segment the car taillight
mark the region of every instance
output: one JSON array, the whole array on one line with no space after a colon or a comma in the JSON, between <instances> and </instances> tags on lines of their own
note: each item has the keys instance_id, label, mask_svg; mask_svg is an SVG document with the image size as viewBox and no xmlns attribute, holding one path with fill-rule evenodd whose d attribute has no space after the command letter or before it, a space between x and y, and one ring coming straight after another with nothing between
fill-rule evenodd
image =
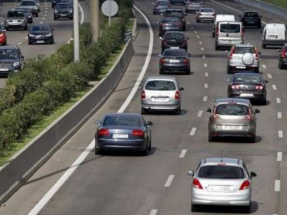
<instances>
[{"instance_id":1,"label":"car taillight","mask_svg":"<svg viewBox=\"0 0 287 215\"><path fill-rule=\"evenodd\" d=\"M4 33L0 33L0 37L3 37L4 35Z\"/></svg>"},{"instance_id":2,"label":"car taillight","mask_svg":"<svg viewBox=\"0 0 287 215\"><path fill-rule=\"evenodd\" d=\"M141 98L143 101L146 97L146 95L144 89L141 93Z\"/></svg>"},{"instance_id":3,"label":"car taillight","mask_svg":"<svg viewBox=\"0 0 287 215\"><path fill-rule=\"evenodd\" d=\"M197 16L201 16L203 14L199 13L198 14Z\"/></svg>"},{"instance_id":4,"label":"car taillight","mask_svg":"<svg viewBox=\"0 0 287 215\"><path fill-rule=\"evenodd\" d=\"M281 54L281 58L285 58L286 56L286 48L285 46L282 50Z\"/></svg>"},{"instance_id":5,"label":"car taillight","mask_svg":"<svg viewBox=\"0 0 287 215\"><path fill-rule=\"evenodd\" d=\"M249 188L250 186L250 181L249 180L245 180L242 184L239 190L245 190Z\"/></svg>"},{"instance_id":6,"label":"car taillight","mask_svg":"<svg viewBox=\"0 0 287 215\"><path fill-rule=\"evenodd\" d=\"M219 31L219 27L217 25L216 30L216 34L218 37Z\"/></svg>"},{"instance_id":7,"label":"car taillight","mask_svg":"<svg viewBox=\"0 0 287 215\"><path fill-rule=\"evenodd\" d=\"M165 40L163 40L163 45L167 45L167 41Z\"/></svg>"},{"instance_id":8,"label":"car taillight","mask_svg":"<svg viewBox=\"0 0 287 215\"><path fill-rule=\"evenodd\" d=\"M179 91L176 91L175 94L175 98L176 100L180 99L180 95Z\"/></svg>"},{"instance_id":9,"label":"car taillight","mask_svg":"<svg viewBox=\"0 0 287 215\"><path fill-rule=\"evenodd\" d=\"M254 120L254 118L251 114L249 115L244 116L243 120Z\"/></svg>"},{"instance_id":10,"label":"car taillight","mask_svg":"<svg viewBox=\"0 0 287 215\"><path fill-rule=\"evenodd\" d=\"M183 62L185 64L189 64L189 59L184 59Z\"/></svg>"},{"instance_id":11,"label":"car taillight","mask_svg":"<svg viewBox=\"0 0 287 215\"><path fill-rule=\"evenodd\" d=\"M216 16L216 13L211 14L214 16Z\"/></svg>"},{"instance_id":12,"label":"car taillight","mask_svg":"<svg viewBox=\"0 0 287 215\"><path fill-rule=\"evenodd\" d=\"M233 58L233 54L235 49L233 46L230 51L230 53L229 58L232 59Z\"/></svg>"},{"instance_id":13,"label":"car taillight","mask_svg":"<svg viewBox=\"0 0 287 215\"><path fill-rule=\"evenodd\" d=\"M166 59L165 58L161 58L160 61L161 63L165 63Z\"/></svg>"},{"instance_id":14,"label":"car taillight","mask_svg":"<svg viewBox=\"0 0 287 215\"><path fill-rule=\"evenodd\" d=\"M166 23L162 23L161 26L164 27L164 26L168 26L168 24Z\"/></svg>"},{"instance_id":15,"label":"car taillight","mask_svg":"<svg viewBox=\"0 0 287 215\"><path fill-rule=\"evenodd\" d=\"M103 128L98 131L98 136L102 137L103 136L108 136L109 134L109 130L105 128Z\"/></svg>"},{"instance_id":16,"label":"car taillight","mask_svg":"<svg viewBox=\"0 0 287 215\"><path fill-rule=\"evenodd\" d=\"M263 90L264 88L264 86L260 85L256 85L256 90Z\"/></svg>"},{"instance_id":17,"label":"car taillight","mask_svg":"<svg viewBox=\"0 0 287 215\"><path fill-rule=\"evenodd\" d=\"M141 130L133 130L132 132L132 136L141 137L145 136L144 135L144 132Z\"/></svg>"},{"instance_id":18,"label":"car taillight","mask_svg":"<svg viewBox=\"0 0 287 215\"><path fill-rule=\"evenodd\" d=\"M220 118L219 115L218 115L214 113L214 114L211 115L211 119L214 119L215 120Z\"/></svg>"},{"instance_id":19,"label":"car taillight","mask_svg":"<svg viewBox=\"0 0 287 215\"><path fill-rule=\"evenodd\" d=\"M234 89L239 89L240 87L240 85L231 85L231 88Z\"/></svg>"},{"instance_id":20,"label":"car taillight","mask_svg":"<svg viewBox=\"0 0 287 215\"><path fill-rule=\"evenodd\" d=\"M244 34L244 28L242 27L241 31L242 31L241 35L243 38Z\"/></svg>"},{"instance_id":21,"label":"car taillight","mask_svg":"<svg viewBox=\"0 0 287 215\"><path fill-rule=\"evenodd\" d=\"M185 39L182 43L183 45L187 45L187 41Z\"/></svg>"},{"instance_id":22,"label":"car taillight","mask_svg":"<svg viewBox=\"0 0 287 215\"><path fill-rule=\"evenodd\" d=\"M255 53L256 59L257 61L259 59L259 55L258 50L255 49Z\"/></svg>"},{"instance_id":23,"label":"car taillight","mask_svg":"<svg viewBox=\"0 0 287 215\"><path fill-rule=\"evenodd\" d=\"M203 189L203 188L199 180L198 179L194 179L193 182L193 187L199 189Z\"/></svg>"}]
</instances>

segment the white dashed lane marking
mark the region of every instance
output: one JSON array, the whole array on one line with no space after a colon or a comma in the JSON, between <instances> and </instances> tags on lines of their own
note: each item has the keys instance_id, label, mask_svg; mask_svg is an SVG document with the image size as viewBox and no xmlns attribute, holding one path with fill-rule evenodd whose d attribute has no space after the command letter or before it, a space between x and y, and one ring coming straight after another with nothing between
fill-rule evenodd
<instances>
[{"instance_id":1,"label":"white dashed lane marking","mask_svg":"<svg viewBox=\"0 0 287 215\"><path fill-rule=\"evenodd\" d=\"M208 99L208 97L206 96L205 97L204 95L203 100L205 103Z\"/></svg>"},{"instance_id":2,"label":"white dashed lane marking","mask_svg":"<svg viewBox=\"0 0 287 215\"><path fill-rule=\"evenodd\" d=\"M283 152L278 152L277 155L277 160L278 162L282 161L283 156Z\"/></svg>"},{"instance_id":3,"label":"white dashed lane marking","mask_svg":"<svg viewBox=\"0 0 287 215\"><path fill-rule=\"evenodd\" d=\"M200 117L202 116L203 112L201 109L200 111L199 111L197 116Z\"/></svg>"},{"instance_id":4,"label":"white dashed lane marking","mask_svg":"<svg viewBox=\"0 0 287 215\"><path fill-rule=\"evenodd\" d=\"M205 83L204 86L204 88L208 88L208 83Z\"/></svg>"},{"instance_id":5,"label":"white dashed lane marking","mask_svg":"<svg viewBox=\"0 0 287 215\"><path fill-rule=\"evenodd\" d=\"M156 215L158 211L157 209L152 209L152 210L149 215Z\"/></svg>"},{"instance_id":6,"label":"white dashed lane marking","mask_svg":"<svg viewBox=\"0 0 287 215\"><path fill-rule=\"evenodd\" d=\"M279 103L281 103L281 99L280 98L276 98L276 102Z\"/></svg>"},{"instance_id":7,"label":"white dashed lane marking","mask_svg":"<svg viewBox=\"0 0 287 215\"><path fill-rule=\"evenodd\" d=\"M278 130L278 136L279 138L283 138L283 131L282 130Z\"/></svg>"},{"instance_id":8,"label":"white dashed lane marking","mask_svg":"<svg viewBox=\"0 0 287 215\"><path fill-rule=\"evenodd\" d=\"M183 149L180 154L179 158L184 158L187 152L187 150L185 149Z\"/></svg>"},{"instance_id":9,"label":"white dashed lane marking","mask_svg":"<svg viewBox=\"0 0 287 215\"><path fill-rule=\"evenodd\" d=\"M280 192L280 183L281 185L280 181L281 180L275 180L275 192Z\"/></svg>"},{"instance_id":10,"label":"white dashed lane marking","mask_svg":"<svg viewBox=\"0 0 287 215\"><path fill-rule=\"evenodd\" d=\"M272 79L272 75L271 74L267 74L268 78Z\"/></svg>"},{"instance_id":11,"label":"white dashed lane marking","mask_svg":"<svg viewBox=\"0 0 287 215\"><path fill-rule=\"evenodd\" d=\"M190 136L194 136L197 129L197 128L194 127L191 129Z\"/></svg>"},{"instance_id":12,"label":"white dashed lane marking","mask_svg":"<svg viewBox=\"0 0 287 215\"><path fill-rule=\"evenodd\" d=\"M198 40L200 37L198 34L197 36Z\"/></svg>"},{"instance_id":13,"label":"white dashed lane marking","mask_svg":"<svg viewBox=\"0 0 287 215\"><path fill-rule=\"evenodd\" d=\"M201 48L202 51L204 51L204 48Z\"/></svg>"},{"instance_id":14,"label":"white dashed lane marking","mask_svg":"<svg viewBox=\"0 0 287 215\"><path fill-rule=\"evenodd\" d=\"M193 32L197 34L197 31L195 31Z\"/></svg>"},{"instance_id":15,"label":"white dashed lane marking","mask_svg":"<svg viewBox=\"0 0 287 215\"><path fill-rule=\"evenodd\" d=\"M173 180L175 176L176 175L169 175L169 176L164 186L165 187L170 187Z\"/></svg>"},{"instance_id":16,"label":"white dashed lane marking","mask_svg":"<svg viewBox=\"0 0 287 215\"><path fill-rule=\"evenodd\" d=\"M205 76L205 77L209 77L209 75L206 71Z\"/></svg>"},{"instance_id":17,"label":"white dashed lane marking","mask_svg":"<svg viewBox=\"0 0 287 215\"><path fill-rule=\"evenodd\" d=\"M265 70L267 67L264 63L262 66Z\"/></svg>"},{"instance_id":18,"label":"white dashed lane marking","mask_svg":"<svg viewBox=\"0 0 287 215\"><path fill-rule=\"evenodd\" d=\"M204 67L208 67L207 63L204 63Z\"/></svg>"},{"instance_id":19,"label":"white dashed lane marking","mask_svg":"<svg viewBox=\"0 0 287 215\"><path fill-rule=\"evenodd\" d=\"M202 45L202 41L199 41L199 44Z\"/></svg>"},{"instance_id":20,"label":"white dashed lane marking","mask_svg":"<svg viewBox=\"0 0 287 215\"><path fill-rule=\"evenodd\" d=\"M276 85L272 85L273 90L277 90L277 86Z\"/></svg>"},{"instance_id":21,"label":"white dashed lane marking","mask_svg":"<svg viewBox=\"0 0 287 215\"><path fill-rule=\"evenodd\" d=\"M19 42L18 45L21 45L22 43L23 42Z\"/></svg>"},{"instance_id":22,"label":"white dashed lane marking","mask_svg":"<svg viewBox=\"0 0 287 215\"><path fill-rule=\"evenodd\" d=\"M277 114L277 118L280 119L282 119L282 112L278 112Z\"/></svg>"}]
</instances>

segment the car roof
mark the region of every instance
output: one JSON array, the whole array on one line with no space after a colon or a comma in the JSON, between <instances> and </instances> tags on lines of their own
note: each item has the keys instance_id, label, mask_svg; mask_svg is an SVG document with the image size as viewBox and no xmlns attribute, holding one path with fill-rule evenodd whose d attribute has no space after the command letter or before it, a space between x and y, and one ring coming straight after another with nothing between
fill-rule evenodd
<instances>
[{"instance_id":1,"label":"car roof","mask_svg":"<svg viewBox=\"0 0 287 215\"><path fill-rule=\"evenodd\" d=\"M183 13L183 9L179 8L174 8L170 9L167 9L166 12L169 11L182 11Z\"/></svg>"},{"instance_id":2,"label":"car roof","mask_svg":"<svg viewBox=\"0 0 287 215\"><path fill-rule=\"evenodd\" d=\"M205 166L221 164L223 163L229 166L237 166L242 167L243 165L243 161L241 159L235 158L220 157L218 158L206 158L202 159L201 164L201 166Z\"/></svg>"},{"instance_id":3,"label":"car roof","mask_svg":"<svg viewBox=\"0 0 287 215\"><path fill-rule=\"evenodd\" d=\"M250 9L246 10L244 10L243 13L251 12L258 13L258 11Z\"/></svg>"},{"instance_id":4,"label":"car roof","mask_svg":"<svg viewBox=\"0 0 287 215\"><path fill-rule=\"evenodd\" d=\"M252 44L235 44L234 47L239 48L249 48L256 47Z\"/></svg>"},{"instance_id":5,"label":"car roof","mask_svg":"<svg viewBox=\"0 0 287 215\"><path fill-rule=\"evenodd\" d=\"M151 76L147 78L146 81L147 82L153 80L169 80L175 82L177 82L176 78L175 78L171 76Z\"/></svg>"},{"instance_id":6,"label":"car roof","mask_svg":"<svg viewBox=\"0 0 287 215\"><path fill-rule=\"evenodd\" d=\"M110 116L124 116L122 117L127 116L141 117L141 114L137 113L108 113L110 114L106 114L105 117Z\"/></svg>"},{"instance_id":7,"label":"car roof","mask_svg":"<svg viewBox=\"0 0 287 215\"><path fill-rule=\"evenodd\" d=\"M216 99L215 103L218 104L234 103L245 104L245 105L249 105L251 104L250 100L246 99L236 98L220 98Z\"/></svg>"},{"instance_id":8,"label":"car roof","mask_svg":"<svg viewBox=\"0 0 287 215\"><path fill-rule=\"evenodd\" d=\"M50 28L49 24L45 23L35 23L37 24L33 24L32 27L37 26L41 26L39 27L45 26L49 26Z\"/></svg>"},{"instance_id":9,"label":"car roof","mask_svg":"<svg viewBox=\"0 0 287 215\"><path fill-rule=\"evenodd\" d=\"M262 77L261 74L249 72L239 72L241 73L236 73L232 76L241 76L239 75L243 76L241 75L248 76L257 76Z\"/></svg>"},{"instance_id":10,"label":"car roof","mask_svg":"<svg viewBox=\"0 0 287 215\"><path fill-rule=\"evenodd\" d=\"M168 31L164 34L166 35L167 34L175 34L175 33L179 34L183 34L184 36L184 33L180 31Z\"/></svg>"},{"instance_id":11,"label":"car roof","mask_svg":"<svg viewBox=\"0 0 287 215\"><path fill-rule=\"evenodd\" d=\"M222 21L218 23L220 24L218 25L225 24L242 24L242 22L234 21Z\"/></svg>"}]
</instances>

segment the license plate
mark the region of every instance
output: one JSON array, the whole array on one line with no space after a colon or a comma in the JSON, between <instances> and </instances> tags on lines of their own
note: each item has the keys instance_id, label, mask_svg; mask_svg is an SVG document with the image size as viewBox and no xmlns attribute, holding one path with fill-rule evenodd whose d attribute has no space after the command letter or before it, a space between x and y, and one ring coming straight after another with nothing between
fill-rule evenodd
<instances>
[{"instance_id":1,"label":"license plate","mask_svg":"<svg viewBox=\"0 0 287 215\"><path fill-rule=\"evenodd\" d=\"M179 63L181 61L177 60L171 60L168 62L173 63Z\"/></svg>"},{"instance_id":2,"label":"license plate","mask_svg":"<svg viewBox=\"0 0 287 215\"><path fill-rule=\"evenodd\" d=\"M113 134L113 138L118 139L123 138L124 139L128 138L128 134Z\"/></svg>"},{"instance_id":3,"label":"license plate","mask_svg":"<svg viewBox=\"0 0 287 215\"><path fill-rule=\"evenodd\" d=\"M179 49L179 47L170 47L170 49Z\"/></svg>"},{"instance_id":4,"label":"license plate","mask_svg":"<svg viewBox=\"0 0 287 215\"><path fill-rule=\"evenodd\" d=\"M0 71L9 71L9 68L0 68Z\"/></svg>"},{"instance_id":5,"label":"license plate","mask_svg":"<svg viewBox=\"0 0 287 215\"><path fill-rule=\"evenodd\" d=\"M225 130L242 130L242 126L224 126L223 124L222 129Z\"/></svg>"},{"instance_id":6,"label":"license plate","mask_svg":"<svg viewBox=\"0 0 287 215\"><path fill-rule=\"evenodd\" d=\"M242 97L253 97L253 94L247 94L243 93L239 95Z\"/></svg>"},{"instance_id":7,"label":"license plate","mask_svg":"<svg viewBox=\"0 0 287 215\"><path fill-rule=\"evenodd\" d=\"M46 42L42 40L38 40L38 41L35 42L37 43L42 43Z\"/></svg>"},{"instance_id":8,"label":"license plate","mask_svg":"<svg viewBox=\"0 0 287 215\"><path fill-rule=\"evenodd\" d=\"M61 17L66 17L68 15L66 14L60 14Z\"/></svg>"},{"instance_id":9,"label":"license plate","mask_svg":"<svg viewBox=\"0 0 287 215\"><path fill-rule=\"evenodd\" d=\"M237 69L246 69L246 67L244 66L236 66Z\"/></svg>"},{"instance_id":10,"label":"license plate","mask_svg":"<svg viewBox=\"0 0 287 215\"><path fill-rule=\"evenodd\" d=\"M231 191L232 190L230 186L226 186L222 185L224 186L210 186L208 187L210 191Z\"/></svg>"},{"instance_id":11,"label":"license plate","mask_svg":"<svg viewBox=\"0 0 287 215\"><path fill-rule=\"evenodd\" d=\"M161 97L157 97L159 98L152 98L153 101L167 101L167 98Z\"/></svg>"}]
</instances>

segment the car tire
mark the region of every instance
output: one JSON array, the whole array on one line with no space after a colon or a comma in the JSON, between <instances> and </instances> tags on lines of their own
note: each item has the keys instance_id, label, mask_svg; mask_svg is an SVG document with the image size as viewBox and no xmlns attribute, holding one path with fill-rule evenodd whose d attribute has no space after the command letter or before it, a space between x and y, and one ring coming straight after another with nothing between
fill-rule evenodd
<instances>
[{"instance_id":1,"label":"car tire","mask_svg":"<svg viewBox=\"0 0 287 215\"><path fill-rule=\"evenodd\" d=\"M182 31L186 31L186 27L185 24L182 28Z\"/></svg>"},{"instance_id":2,"label":"car tire","mask_svg":"<svg viewBox=\"0 0 287 215\"><path fill-rule=\"evenodd\" d=\"M283 69L283 66L281 62L279 62L278 65L278 67L280 70Z\"/></svg>"},{"instance_id":3,"label":"car tire","mask_svg":"<svg viewBox=\"0 0 287 215\"><path fill-rule=\"evenodd\" d=\"M267 100L265 96L264 100L261 101L261 105L266 105L267 104Z\"/></svg>"},{"instance_id":4,"label":"car tire","mask_svg":"<svg viewBox=\"0 0 287 215\"><path fill-rule=\"evenodd\" d=\"M150 136L149 146L148 147L148 151L151 151L152 147L152 143L151 138Z\"/></svg>"},{"instance_id":5,"label":"car tire","mask_svg":"<svg viewBox=\"0 0 287 215\"><path fill-rule=\"evenodd\" d=\"M266 45L264 44L262 44L262 48L265 49L266 47Z\"/></svg>"},{"instance_id":6,"label":"car tire","mask_svg":"<svg viewBox=\"0 0 287 215\"><path fill-rule=\"evenodd\" d=\"M231 70L230 66L227 66L227 74L231 74Z\"/></svg>"},{"instance_id":7,"label":"car tire","mask_svg":"<svg viewBox=\"0 0 287 215\"><path fill-rule=\"evenodd\" d=\"M219 50L219 48L217 44L215 44L215 50Z\"/></svg>"},{"instance_id":8,"label":"car tire","mask_svg":"<svg viewBox=\"0 0 287 215\"><path fill-rule=\"evenodd\" d=\"M189 69L188 70L187 69L185 73L187 74L185 75L190 75L191 73L190 69Z\"/></svg>"},{"instance_id":9,"label":"car tire","mask_svg":"<svg viewBox=\"0 0 287 215\"><path fill-rule=\"evenodd\" d=\"M215 34L216 33L212 32L212 37L215 38Z\"/></svg>"},{"instance_id":10,"label":"car tire","mask_svg":"<svg viewBox=\"0 0 287 215\"><path fill-rule=\"evenodd\" d=\"M32 41L30 40L28 40L28 44L31 45L32 43Z\"/></svg>"},{"instance_id":11,"label":"car tire","mask_svg":"<svg viewBox=\"0 0 287 215\"><path fill-rule=\"evenodd\" d=\"M213 142L214 140L214 138L210 135L212 134L208 134L208 142Z\"/></svg>"},{"instance_id":12,"label":"car tire","mask_svg":"<svg viewBox=\"0 0 287 215\"><path fill-rule=\"evenodd\" d=\"M51 40L50 44L54 44L54 39L52 39L52 42Z\"/></svg>"},{"instance_id":13,"label":"car tire","mask_svg":"<svg viewBox=\"0 0 287 215\"><path fill-rule=\"evenodd\" d=\"M143 108L141 108L141 114L143 115L147 114L147 110L146 110Z\"/></svg>"},{"instance_id":14,"label":"car tire","mask_svg":"<svg viewBox=\"0 0 287 215\"><path fill-rule=\"evenodd\" d=\"M101 150L95 147L95 155L101 155L102 154Z\"/></svg>"},{"instance_id":15,"label":"car tire","mask_svg":"<svg viewBox=\"0 0 287 215\"><path fill-rule=\"evenodd\" d=\"M252 143L256 143L256 133L254 136L250 138L250 142Z\"/></svg>"},{"instance_id":16,"label":"car tire","mask_svg":"<svg viewBox=\"0 0 287 215\"><path fill-rule=\"evenodd\" d=\"M182 114L181 113L181 108L179 108L175 110L175 114L178 115Z\"/></svg>"},{"instance_id":17,"label":"car tire","mask_svg":"<svg viewBox=\"0 0 287 215\"><path fill-rule=\"evenodd\" d=\"M54 16L54 20L57 20L58 18Z\"/></svg>"},{"instance_id":18,"label":"car tire","mask_svg":"<svg viewBox=\"0 0 287 215\"><path fill-rule=\"evenodd\" d=\"M27 30L28 28L27 24L23 29L23 30Z\"/></svg>"},{"instance_id":19,"label":"car tire","mask_svg":"<svg viewBox=\"0 0 287 215\"><path fill-rule=\"evenodd\" d=\"M143 150L141 154L144 156L147 156L149 153L149 147L147 144L144 150Z\"/></svg>"},{"instance_id":20,"label":"car tire","mask_svg":"<svg viewBox=\"0 0 287 215\"><path fill-rule=\"evenodd\" d=\"M164 74L164 70L162 69L160 69L159 72L159 74Z\"/></svg>"},{"instance_id":21,"label":"car tire","mask_svg":"<svg viewBox=\"0 0 287 215\"><path fill-rule=\"evenodd\" d=\"M251 213L251 205L247 206L243 206L243 211L246 213Z\"/></svg>"},{"instance_id":22,"label":"car tire","mask_svg":"<svg viewBox=\"0 0 287 215\"><path fill-rule=\"evenodd\" d=\"M198 210L198 206L193 204L191 206L191 211L193 212L197 212Z\"/></svg>"},{"instance_id":23,"label":"car tire","mask_svg":"<svg viewBox=\"0 0 287 215\"><path fill-rule=\"evenodd\" d=\"M196 20L196 23L200 23L200 21L198 20Z\"/></svg>"},{"instance_id":24,"label":"car tire","mask_svg":"<svg viewBox=\"0 0 287 215\"><path fill-rule=\"evenodd\" d=\"M73 16L69 19L72 20L73 20Z\"/></svg>"},{"instance_id":25,"label":"car tire","mask_svg":"<svg viewBox=\"0 0 287 215\"><path fill-rule=\"evenodd\" d=\"M35 15L37 18L39 14L38 15L38 11Z\"/></svg>"}]
</instances>

